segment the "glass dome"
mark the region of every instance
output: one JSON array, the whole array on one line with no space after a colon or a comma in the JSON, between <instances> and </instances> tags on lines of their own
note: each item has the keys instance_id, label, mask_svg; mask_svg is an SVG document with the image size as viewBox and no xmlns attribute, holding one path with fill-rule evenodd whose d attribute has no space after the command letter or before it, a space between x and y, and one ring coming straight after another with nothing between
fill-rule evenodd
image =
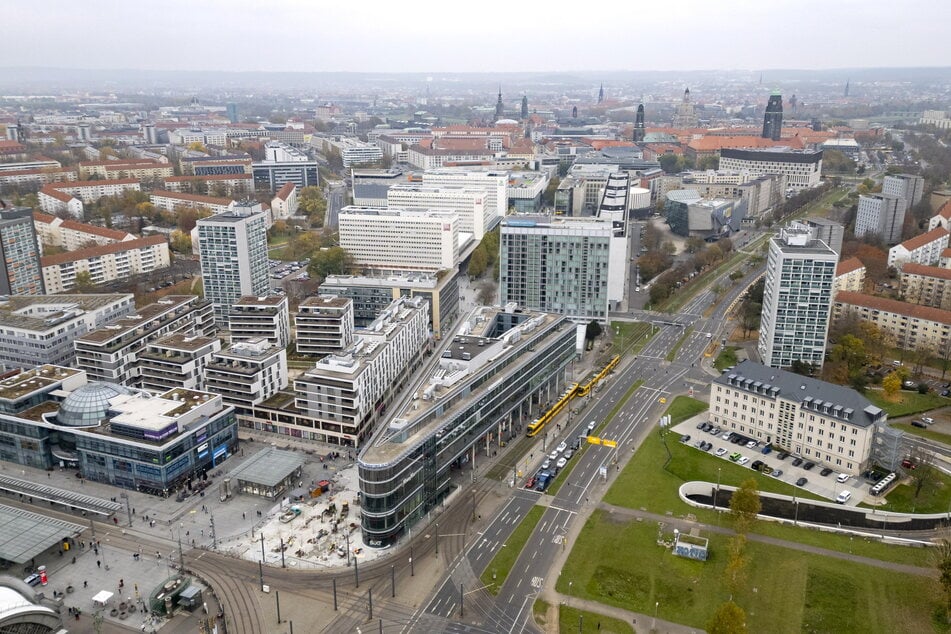
<instances>
[{"instance_id":1,"label":"glass dome","mask_svg":"<svg viewBox=\"0 0 951 634\"><path fill-rule=\"evenodd\" d=\"M110 405L109 400L117 396L132 393L128 388L116 384L104 382L98 382L85 385L75 390L62 402L57 417L57 423L61 425L75 427L97 425L106 416Z\"/></svg>"}]
</instances>

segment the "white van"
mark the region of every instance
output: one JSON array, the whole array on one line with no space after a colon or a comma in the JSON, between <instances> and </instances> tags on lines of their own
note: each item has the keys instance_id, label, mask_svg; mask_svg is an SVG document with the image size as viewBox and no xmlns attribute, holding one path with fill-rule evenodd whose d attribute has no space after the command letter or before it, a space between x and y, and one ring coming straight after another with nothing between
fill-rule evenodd
<instances>
[{"instance_id":1,"label":"white van","mask_svg":"<svg viewBox=\"0 0 951 634\"><path fill-rule=\"evenodd\" d=\"M850 500L851 496L851 491L843 491L836 497L836 502L840 504L845 504Z\"/></svg>"}]
</instances>

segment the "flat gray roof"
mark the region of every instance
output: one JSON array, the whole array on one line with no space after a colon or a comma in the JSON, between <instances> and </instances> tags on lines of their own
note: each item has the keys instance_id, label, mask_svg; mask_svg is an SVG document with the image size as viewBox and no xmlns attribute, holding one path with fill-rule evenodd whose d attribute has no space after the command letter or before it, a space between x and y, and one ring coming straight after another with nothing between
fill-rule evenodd
<instances>
[{"instance_id":1,"label":"flat gray roof","mask_svg":"<svg viewBox=\"0 0 951 634\"><path fill-rule=\"evenodd\" d=\"M302 466L305 461L303 456L293 452L270 447L263 449L230 473L230 477L268 487L276 486L297 469Z\"/></svg>"},{"instance_id":2,"label":"flat gray roof","mask_svg":"<svg viewBox=\"0 0 951 634\"><path fill-rule=\"evenodd\" d=\"M81 533L85 527L81 525L49 517L21 509L0 504L0 558L19 564L28 562L62 540L65 537L74 537Z\"/></svg>"}]
</instances>

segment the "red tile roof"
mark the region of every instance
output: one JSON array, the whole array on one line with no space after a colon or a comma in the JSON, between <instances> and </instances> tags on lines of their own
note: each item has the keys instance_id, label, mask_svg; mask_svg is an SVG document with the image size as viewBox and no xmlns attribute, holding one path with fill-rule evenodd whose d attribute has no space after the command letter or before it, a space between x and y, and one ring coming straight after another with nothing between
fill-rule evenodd
<instances>
[{"instance_id":1,"label":"red tile roof","mask_svg":"<svg viewBox=\"0 0 951 634\"><path fill-rule=\"evenodd\" d=\"M913 263L907 263L902 266L902 275L917 275L927 277L937 278L945 280L951 280L951 269L946 269L941 267L929 266Z\"/></svg>"},{"instance_id":2,"label":"red tile roof","mask_svg":"<svg viewBox=\"0 0 951 634\"><path fill-rule=\"evenodd\" d=\"M41 267L53 266L85 259L161 244L167 241L164 235L155 235L123 242L116 242L42 257L41 262Z\"/></svg>"},{"instance_id":3,"label":"red tile roof","mask_svg":"<svg viewBox=\"0 0 951 634\"><path fill-rule=\"evenodd\" d=\"M718 151L725 148L735 149L742 148L767 148L777 146L788 146L799 150L804 146L798 138L784 139L777 141L756 136L730 136L708 135L698 139L694 139L688 143L688 147L697 152L709 152Z\"/></svg>"},{"instance_id":4,"label":"red tile roof","mask_svg":"<svg viewBox=\"0 0 951 634\"><path fill-rule=\"evenodd\" d=\"M127 165L140 165L153 164L157 166L162 166L169 165L166 163L160 163L152 159L124 159L111 161L110 160L96 161L84 161L79 163L80 167L112 166Z\"/></svg>"},{"instance_id":5,"label":"red tile roof","mask_svg":"<svg viewBox=\"0 0 951 634\"><path fill-rule=\"evenodd\" d=\"M21 170L17 170L0 172L0 177L21 176L40 174L76 174L75 170L66 168L42 168L44 169Z\"/></svg>"},{"instance_id":6,"label":"red tile roof","mask_svg":"<svg viewBox=\"0 0 951 634\"><path fill-rule=\"evenodd\" d=\"M252 175L243 173L241 174L230 174L210 175L188 176L167 177L163 178L164 183L175 182L207 181L244 180L252 181Z\"/></svg>"},{"instance_id":7,"label":"red tile roof","mask_svg":"<svg viewBox=\"0 0 951 634\"><path fill-rule=\"evenodd\" d=\"M928 232L912 238L901 243L902 247L909 251L913 251L944 236L949 236L949 231L940 226Z\"/></svg>"},{"instance_id":8,"label":"red tile roof","mask_svg":"<svg viewBox=\"0 0 951 634\"><path fill-rule=\"evenodd\" d=\"M295 184L291 182L286 182L282 188L276 193L276 197L284 201L293 193L296 188Z\"/></svg>"},{"instance_id":9,"label":"red tile roof","mask_svg":"<svg viewBox=\"0 0 951 634\"><path fill-rule=\"evenodd\" d=\"M847 274L862 268L865 266L857 257L851 257L837 264L835 275L840 276Z\"/></svg>"},{"instance_id":10,"label":"red tile roof","mask_svg":"<svg viewBox=\"0 0 951 634\"><path fill-rule=\"evenodd\" d=\"M947 200L938 211L936 214L946 219L951 219L951 200Z\"/></svg>"},{"instance_id":11,"label":"red tile roof","mask_svg":"<svg viewBox=\"0 0 951 634\"><path fill-rule=\"evenodd\" d=\"M860 293L841 291L835 295L835 303L858 306L880 311L901 315L917 319L931 321L951 326L951 311L867 295Z\"/></svg>"},{"instance_id":12,"label":"red tile roof","mask_svg":"<svg viewBox=\"0 0 951 634\"><path fill-rule=\"evenodd\" d=\"M63 192L49 184L47 184L41 189L39 193L49 196L63 202L67 203L75 199L73 195Z\"/></svg>"},{"instance_id":13,"label":"red tile roof","mask_svg":"<svg viewBox=\"0 0 951 634\"><path fill-rule=\"evenodd\" d=\"M132 234L119 230L80 222L75 220L68 219L61 222L61 227L65 229L102 236L117 241L127 240ZM37 211L33 211L33 218L34 222L40 222L48 224L52 224L57 217Z\"/></svg>"},{"instance_id":14,"label":"red tile roof","mask_svg":"<svg viewBox=\"0 0 951 634\"><path fill-rule=\"evenodd\" d=\"M105 179L82 181L63 181L51 183L46 186L59 189L63 189L77 187L89 187L105 185L114 185L139 184L139 179L127 178L125 179L113 179L109 180Z\"/></svg>"}]
</instances>

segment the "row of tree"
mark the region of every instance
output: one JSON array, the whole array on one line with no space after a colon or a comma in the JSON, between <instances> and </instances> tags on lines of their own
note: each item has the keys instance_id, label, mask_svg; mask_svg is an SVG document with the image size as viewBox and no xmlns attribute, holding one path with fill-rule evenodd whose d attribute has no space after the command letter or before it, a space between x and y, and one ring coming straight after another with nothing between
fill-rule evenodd
<instances>
[{"instance_id":1,"label":"row of tree","mask_svg":"<svg viewBox=\"0 0 951 634\"><path fill-rule=\"evenodd\" d=\"M654 272L654 266L663 265L660 270L665 271L658 275L651 285L650 290L650 302L655 304L671 296L675 290L684 284L691 276L711 267L718 265L733 249L732 241L728 238L724 238L715 243L709 244L704 242L699 250L690 255L690 257L674 266L672 256L667 248L663 247L660 252L654 251L646 254L639 259L639 266L643 274L643 262L645 258L650 267L649 271Z\"/></svg>"},{"instance_id":2,"label":"row of tree","mask_svg":"<svg viewBox=\"0 0 951 634\"><path fill-rule=\"evenodd\" d=\"M482 276L488 271L493 271L497 273L498 269L500 249L500 230L497 226L493 231L486 233L483 238L470 256L467 271L469 278L474 279ZM492 275L493 278L498 276Z\"/></svg>"}]
</instances>

